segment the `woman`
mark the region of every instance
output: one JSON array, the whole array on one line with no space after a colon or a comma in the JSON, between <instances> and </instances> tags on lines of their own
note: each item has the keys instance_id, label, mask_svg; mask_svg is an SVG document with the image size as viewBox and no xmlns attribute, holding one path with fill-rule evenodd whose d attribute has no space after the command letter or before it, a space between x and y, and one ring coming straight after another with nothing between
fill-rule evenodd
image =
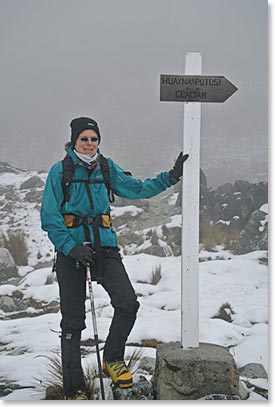
<instances>
[{"instance_id":1,"label":"woman","mask_svg":"<svg viewBox=\"0 0 275 407\"><path fill-rule=\"evenodd\" d=\"M98 148L101 138L99 127L94 119L82 117L71 120L71 139L66 159L53 165L48 176L42 200L41 215L42 227L48 234L57 251L56 270L60 293L61 319L61 348L63 372L63 384L65 399L87 399L81 363L80 346L81 332L85 327L86 271L86 264L90 263L98 281L109 294L114 311L113 318L105 344L103 355L103 368L105 373L110 376L114 384L122 388L131 387L133 383L131 374L124 363L125 344L134 324L139 306L136 295L126 272L117 245L117 238L110 221L110 193L130 199L151 198L178 182L182 174L183 163L189 156L180 154L173 168L168 172L162 172L154 179L138 180L126 173L109 158L102 157ZM90 245L82 245L89 240Z\"/></svg>"}]
</instances>

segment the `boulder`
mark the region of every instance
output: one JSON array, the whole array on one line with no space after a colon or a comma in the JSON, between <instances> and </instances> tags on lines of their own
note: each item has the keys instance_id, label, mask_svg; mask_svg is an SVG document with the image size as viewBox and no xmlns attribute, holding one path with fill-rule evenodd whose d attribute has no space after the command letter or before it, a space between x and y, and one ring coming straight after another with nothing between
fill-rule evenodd
<instances>
[{"instance_id":1,"label":"boulder","mask_svg":"<svg viewBox=\"0 0 275 407\"><path fill-rule=\"evenodd\" d=\"M147 380L144 376L140 375L139 378L138 382L134 382L133 387L126 389L121 389L117 387L113 389L114 400L152 400L154 399L153 392L153 388L152 383Z\"/></svg>"},{"instance_id":2,"label":"boulder","mask_svg":"<svg viewBox=\"0 0 275 407\"><path fill-rule=\"evenodd\" d=\"M227 195L228 196L232 196L234 194L235 190L234 186L230 183L225 183L217 188L216 191L219 195L223 196Z\"/></svg>"},{"instance_id":3,"label":"boulder","mask_svg":"<svg viewBox=\"0 0 275 407\"><path fill-rule=\"evenodd\" d=\"M268 379L268 376L266 371L263 365L259 363L250 363L240 368L239 369L239 373L241 376L253 379L261 378L264 379Z\"/></svg>"},{"instance_id":4,"label":"boulder","mask_svg":"<svg viewBox=\"0 0 275 407\"><path fill-rule=\"evenodd\" d=\"M156 362L155 358L149 357L143 357L140 362L139 369L143 370L147 372L152 375L154 375L153 374L155 370L155 362Z\"/></svg>"},{"instance_id":5,"label":"boulder","mask_svg":"<svg viewBox=\"0 0 275 407\"><path fill-rule=\"evenodd\" d=\"M5 312L10 312L21 311L27 308L23 300L20 299L7 296L0 296L0 309Z\"/></svg>"},{"instance_id":6,"label":"boulder","mask_svg":"<svg viewBox=\"0 0 275 407\"><path fill-rule=\"evenodd\" d=\"M28 202L33 203L35 202L40 203L41 201L42 195L42 191L40 190L36 190L34 189L26 193L24 200L24 202Z\"/></svg>"},{"instance_id":7,"label":"boulder","mask_svg":"<svg viewBox=\"0 0 275 407\"><path fill-rule=\"evenodd\" d=\"M234 395L216 394L213 394L205 396L201 398L199 399L201 400L240 400L240 397L238 395Z\"/></svg>"},{"instance_id":8,"label":"boulder","mask_svg":"<svg viewBox=\"0 0 275 407\"><path fill-rule=\"evenodd\" d=\"M152 245L142 250L143 253L149 254L154 256L163 257L167 257L172 255L173 254L168 246L161 247L161 246L154 244L156 245Z\"/></svg>"},{"instance_id":9,"label":"boulder","mask_svg":"<svg viewBox=\"0 0 275 407\"><path fill-rule=\"evenodd\" d=\"M15 174L19 172L18 169L17 169L6 162L4 162L0 161L0 173L15 173Z\"/></svg>"},{"instance_id":10,"label":"boulder","mask_svg":"<svg viewBox=\"0 0 275 407\"><path fill-rule=\"evenodd\" d=\"M21 184L20 189L21 190L35 188L40 188L44 186L44 182L42 181L40 177L36 176L33 176L26 181Z\"/></svg>"},{"instance_id":11,"label":"boulder","mask_svg":"<svg viewBox=\"0 0 275 407\"><path fill-rule=\"evenodd\" d=\"M260 210L255 210L252 214L248 222L240 234L239 242L240 246L240 253L246 253L251 251L260 250L268 250L268 231L267 214Z\"/></svg>"},{"instance_id":12,"label":"boulder","mask_svg":"<svg viewBox=\"0 0 275 407\"><path fill-rule=\"evenodd\" d=\"M239 387L239 378L234 360L227 348L216 345L204 343L200 343L198 348L187 349L183 349L180 343L167 343L158 345L156 357L156 366L154 380L154 387L156 400L196 400L206 396L214 394L233 395L238 395Z\"/></svg>"},{"instance_id":13,"label":"boulder","mask_svg":"<svg viewBox=\"0 0 275 407\"><path fill-rule=\"evenodd\" d=\"M9 278L14 277L18 277L18 271L13 258L10 253L8 249L4 248L0 248L0 283L2 283L6 282Z\"/></svg>"}]
</instances>

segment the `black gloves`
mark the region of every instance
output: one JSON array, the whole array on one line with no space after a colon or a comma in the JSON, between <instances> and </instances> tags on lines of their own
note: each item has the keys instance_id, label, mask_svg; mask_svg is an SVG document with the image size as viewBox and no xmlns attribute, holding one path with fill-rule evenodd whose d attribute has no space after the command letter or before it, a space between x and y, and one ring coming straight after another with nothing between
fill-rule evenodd
<instances>
[{"instance_id":1,"label":"black gloves","mask_svg":"<svg viewBox=\"0 0 275 407\"><path fill-rule=\"evenodd\" d=\"M93 251L90 247L86 246L76 245L71 251L69 254L70 256L80 262L85 266L89 263L92 265L94 265L95 264L93 255Z\"/></svg>"},{"instance_id":2,"label":"black gloves","mask_svg":"<svg viewBox=\"0 0 275 407\"><path fill-rule=\"evenodd\" d=\"M173 184L178 181L182 177L183 171L183 163L188 159L189 155L190 154L187 154L183 155L183 152L181 152L178 157L173 168L169 172L169 178L171 183Z\"/></svg>"}]
</instances>

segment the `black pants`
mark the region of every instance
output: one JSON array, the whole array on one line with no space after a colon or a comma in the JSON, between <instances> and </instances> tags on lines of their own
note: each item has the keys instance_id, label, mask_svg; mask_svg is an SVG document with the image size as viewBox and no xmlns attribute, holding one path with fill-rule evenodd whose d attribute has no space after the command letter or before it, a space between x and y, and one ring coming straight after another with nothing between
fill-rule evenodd
<instances>
[{"instance_id":1,"label":"black pants","mask_svg":"<svg viewBox=\"0 0 275 407\"><path fill-rule=\"evenodd\" d=\"M83 390L85 387L81 365L80 350L80 337L81 330L85 329L86 272L85 266L80 265L78 270L76 267L76 261L58 252L56 268L60 294L60 302L62 318L61 323L62 333L61 344L63 371L63 379L64 393L69 396L77 390ZM102 285L109 295L114 309L114 314L105 344L103 358L108 361L122 360L124 356L125 344L134 324L139 306L136 295L127 274L119 253L116 248L103 248L102 252L103 278Z\"/></svg>"}]
</instances>

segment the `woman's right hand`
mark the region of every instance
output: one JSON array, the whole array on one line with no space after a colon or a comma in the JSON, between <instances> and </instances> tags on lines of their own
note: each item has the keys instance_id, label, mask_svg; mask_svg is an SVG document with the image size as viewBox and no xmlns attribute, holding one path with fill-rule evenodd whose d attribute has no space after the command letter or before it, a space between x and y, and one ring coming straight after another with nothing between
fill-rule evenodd
<instances>
[{"instance_id":1,"label":"woman's right hand","mask_svg":"<svg viewBox=\"0 0 275 407\"><path fill-rule=\"evenodd\" d=\"M76 245L71 251L69 254L71 257L75 259L81 263L86 267L88 262L89 263L92 265L95 264L94 259L93 250L89 247L88 246Z\"/></svg>"}]
</instances>

